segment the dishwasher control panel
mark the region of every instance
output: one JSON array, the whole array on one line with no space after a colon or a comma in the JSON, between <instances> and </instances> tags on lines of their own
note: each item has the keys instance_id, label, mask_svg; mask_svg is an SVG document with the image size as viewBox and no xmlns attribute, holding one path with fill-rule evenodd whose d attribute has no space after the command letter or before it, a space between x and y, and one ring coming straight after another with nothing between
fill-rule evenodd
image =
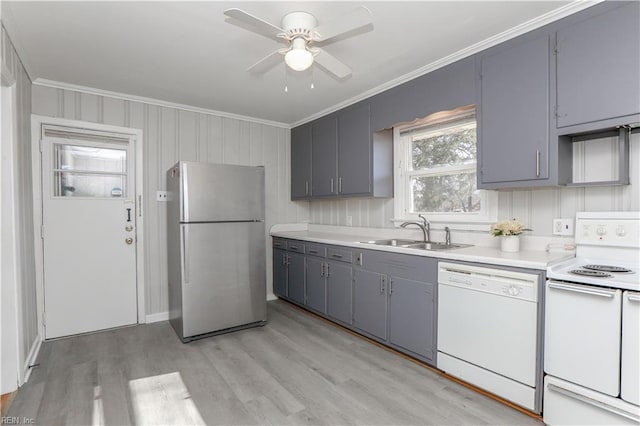
<instances>
[{"instance_id":1,"label":"dishwasher control panel","mask_svg":"<svg viewBox=\"0 0 640 426\"><path fill-rule=\"evenodd\" d=\"M438 281L439 285L447 285L509 297L533 302L537 302L538 298L538 275L529 273L524 273L491 268L480 267L469 265L442 262L439 264L438 277Z\"/></svg>"}]
</instances>

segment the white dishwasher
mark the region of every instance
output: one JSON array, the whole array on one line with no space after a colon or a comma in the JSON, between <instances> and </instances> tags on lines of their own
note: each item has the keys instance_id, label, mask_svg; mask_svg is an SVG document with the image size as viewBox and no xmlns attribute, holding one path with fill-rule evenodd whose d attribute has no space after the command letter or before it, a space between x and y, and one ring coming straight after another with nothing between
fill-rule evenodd
<instances>
[{"instance_id":1,"label":"white dishwasher","mask_svg":"<svg viewBox=\"0 0 640 426\"><path fill-rule=\"evenodd\" d=\"M477 386L535 412L541 412L541 359L539 327L539 274L519 272L457 263L440 262L438 276L438 304L437 367L451 375Z\"/></svg>"}]
</instances>

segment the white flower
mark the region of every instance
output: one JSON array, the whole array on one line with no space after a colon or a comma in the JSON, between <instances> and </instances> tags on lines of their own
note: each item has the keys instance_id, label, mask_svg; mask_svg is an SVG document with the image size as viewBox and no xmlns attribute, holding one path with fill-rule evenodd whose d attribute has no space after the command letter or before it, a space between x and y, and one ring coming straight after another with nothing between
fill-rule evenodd
<instances>
[{"instance_id":1,"label":"white flower","mask_svg":"<svg viewBox=\"0 0 640 426\"><path fill-rule=\"evenodd\" d=\"M524 224L523 224L515 219L509 220L500 221L493 225L490 232L494 236L508 236L519 235L525 231L530 231L530 229L525 228Z\"/></svg>"}]
</instances>

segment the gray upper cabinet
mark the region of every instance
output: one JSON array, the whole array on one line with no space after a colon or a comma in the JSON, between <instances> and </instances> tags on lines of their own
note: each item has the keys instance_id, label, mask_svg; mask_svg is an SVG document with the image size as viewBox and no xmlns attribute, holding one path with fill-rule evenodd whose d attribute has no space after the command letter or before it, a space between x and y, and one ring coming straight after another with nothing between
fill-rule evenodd
<instances>
[{"instance_id":1,"label":"gray upper cabinet","mask_svg":"<svg viewBox=\"0 0 640 426\"><path fill-rule=\"evenodd\" d=\"M342 111L338 117L338 195L368 195L371 190L371 169L372 165L371 156L371 141L372 135L370 127L370 111L369 104L359 104L355 107Z\"/></svg>"},{"instance_id":2,"label":"gray upper cabinet","mask_svg":"<svg viewBox=\"0 0 640 426\"><path fill-rule=\"evenodd\" d=\"M335 196L337 188L337 120L336 116L333 115L316 120L312 124L312 193L313 197L320 197Z\"/></svg>"},{"instance_id":3,"label":"gray upper cabinet","mask_svg":"<svg viewBox=\"0 0 640 426\"><path fill-rule=\"evenodd\" d=\"M557 128L623 117L640 113L640 3L636 1L584 20L557 31L557 52L556 56L557 88ZM614 124L630 124L624 118Z\"/></svg>"},{"instance_id":4,"label":"gray upper cabinet","mask_svg":"<svg viewBox=\"0 0 640 426\"><path fill-rule=\"evenodd\" d=\"M312 182L312 178L311 174L312 168L312 132L311 125L304 125L292 129L291 134L291 200L306 199L311 196Z\"/></svg>"},{"instance_id":5,"label":"gray upper cabinet","mask_svg":"<svg viewBox=\"0 0 640 426\"><path fill-rule=\"evenodd\" d=\"M354 197L358 196L393 197L393 150L391 129L372 133L371 126L371 112L369 103L364 102L298 127L292 129L291 144L291 200L337 197ZM311 169L311 177L307 176ZM310 179L310 187L306 182Z\"/></svg>"},{"instance_id":6,"label":"gray upper cabinet","mask_svg":"<svg viewBox=\"0 0 640 426\"><path fill-rule=\"evenodd\" d=\"M478 133L479 139L479 188L495 188L509 185L515 181L533 181L549 179L549 124L550 86L549 69L550 39L549 35L515 44L508 48L496 51L480 59L480 70L481 100L478 113L479 119Z\"/></svg>"}]
</instances>

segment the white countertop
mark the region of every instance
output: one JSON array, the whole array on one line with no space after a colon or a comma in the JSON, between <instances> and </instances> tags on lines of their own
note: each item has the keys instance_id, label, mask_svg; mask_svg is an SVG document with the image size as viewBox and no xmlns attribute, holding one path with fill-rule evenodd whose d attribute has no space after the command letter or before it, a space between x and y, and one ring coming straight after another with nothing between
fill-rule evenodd
<instances>
[{"instance_id":1,"label":"white countertop","mask_svg":"<svg viewBox=\"0 0 640 426\"><path fill-rule=\"evenodd\" d=\"M376 250L429 257L443 259L464 261L541 270L545 270L550 265L574 257L574 251L551 251L526 249L516 253L505 253L498 248L478 245L464 248L434 251L390 246L380 246L360 242L371 240L381 239L373 229L371 235L335 232L322 232L303 229L307 226L276 225L271 230L271 236L305 241L351 247L370 250Z\"/></svg>"}]
</instances>

